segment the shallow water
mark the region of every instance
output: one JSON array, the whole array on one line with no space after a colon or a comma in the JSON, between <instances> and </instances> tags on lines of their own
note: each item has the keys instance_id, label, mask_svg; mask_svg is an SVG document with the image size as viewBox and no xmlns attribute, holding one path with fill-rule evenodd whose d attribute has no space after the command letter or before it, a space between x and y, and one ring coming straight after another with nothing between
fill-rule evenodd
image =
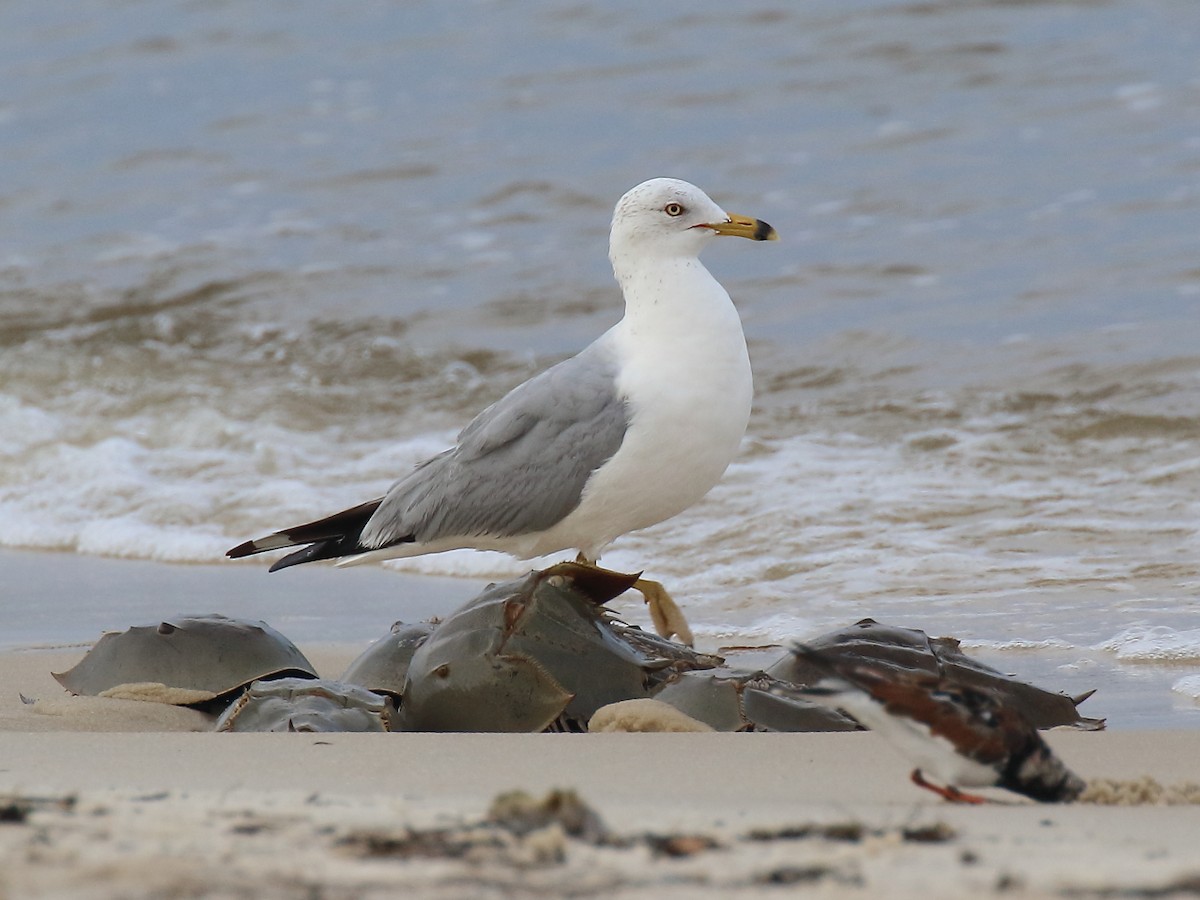
<instances>
[{"instance_id":1,"label":"shallow water","mask_svg":"<svg viewBox=\"0 0 1200 900\"><path fill-rule=\"evenodd\" d=\"M620 316L604 249L611 204L633 183L663 173L694 180L730 209L768 219L782 235L774 246L721 241L705 259L739 303L754 358L758 400L744 451L718 489L685 516L617 542L606 564L653 573L682 597L704 642L781 640L869 616L971 639L985 652L1071 680L1098 667L1178 723L1194 724L1200 654L1200 394L1198 225L1200 208L1200 43L1192 0L1159 3L983 2L666 3L595 8L554 2L384 5L181 5L87 0L72 5L6 5L0 17L0 546L178 562L215 561L234 542L377 495L404 468L443 447L474 412L544 365L576 350ZM485 578L517 575L525 565L485 554L453 553L402 564L410 571ZM12 580L0 587L0 610L29 603L30 590Z\"/></svg>"}]
</instances>

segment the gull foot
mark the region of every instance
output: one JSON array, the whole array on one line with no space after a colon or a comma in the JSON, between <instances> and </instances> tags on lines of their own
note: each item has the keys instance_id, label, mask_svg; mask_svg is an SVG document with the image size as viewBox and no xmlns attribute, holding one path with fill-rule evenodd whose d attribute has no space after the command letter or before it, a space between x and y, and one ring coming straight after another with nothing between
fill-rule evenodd
<instances>
[{"instance_id":1,"label":"gull foot","mask_svg":"<svg viewBox=\"0 0 1200 900\"><path fill-rule=\"evenodd\" d=\"M676 635L682 643L689 647L694 647L694 637L682 611L660 582L639 578L631 587L641 593L647 606L656 632L662 637L669 639ZM598 566L596 562L579 553L574 562L602 571L607 571Z\"/></svg>"},{"instance_id":2,"label":"gull foot","mask_svg":"<svg viewBox=\"0 0 1200 900\"><path fill-rule=\"evenodd\" d=\"M656 631L661 636L668 639L675 635L681 642L690 647L694 646L694 638L686 619L679 607L660 582L639 578L632 587L642 594Z\"/></svg>"}]
</instances>

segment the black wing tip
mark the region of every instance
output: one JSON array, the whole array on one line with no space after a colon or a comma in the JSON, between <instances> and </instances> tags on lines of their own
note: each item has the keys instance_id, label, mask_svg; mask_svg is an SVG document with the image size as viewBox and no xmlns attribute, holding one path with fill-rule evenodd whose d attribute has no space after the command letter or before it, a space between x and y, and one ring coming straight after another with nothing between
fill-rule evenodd
<instances>
[{"instance_id":1,"label":"black wing tip","mask_svg":"<svg viewBox=\"0 0 1200 900\"><path fill-rule=\"evenodd\" d=\"M268 571L273 572L293 566L315 561L340 558L356 551L346 549L344 542L340 539L315 542L285 556L273 564Z\"/></svg>"},{"instance_id":2,"label":"black wing tip","mask_svg":"<svg viewBox=\"0 0 1200 900\"><path fill-rule=\"evenodd\" d=\"M268 573L273 573L279 570L295 565L299 564L305 560L293 560L292 557L297 556L297 553L293 553L282 558L271 565L268 569Z\"/></svg>"},{"instance_id":3,"label":"black wing tip","mask_svg":"<svg viewBox=\"0 0 1200 900\"><path fill-rule=\"evenodd\" d=\"M242 558L260 552L256 546L254 541L250 540L238 545L226 551L225 556L232 559Z\"/></svg>"}]
</instances>

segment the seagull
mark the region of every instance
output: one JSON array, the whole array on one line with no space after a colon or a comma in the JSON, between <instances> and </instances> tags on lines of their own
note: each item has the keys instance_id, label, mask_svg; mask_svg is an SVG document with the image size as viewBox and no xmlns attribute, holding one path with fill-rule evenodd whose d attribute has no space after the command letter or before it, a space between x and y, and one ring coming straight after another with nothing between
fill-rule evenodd
<instances>
[{"instance_id":1,"label":"seagull","mask_svg":"<svg viewBox=\"0 0 1200 900\"><path fill-rule=\"evenodd\" d=\"M611 224L609 257L625 302L624 318L582 351L526 381L478 414L459 434L456 445L422 463L391 486L384 495L313 522L283 529L226 551L230 559L305 544L272 565L270 571L319 560L335 559L339 566L467 548L502 551L522 560L575 549L577 561L593 567L616 537L666 521L698 502L719 480L737 452L749 420L753 391L751 368L740 318L728 294L697 257L718 235L777 241L775 229L759 219L728 214L695 185L672 178L656 178L633 187L617 203ZM644 597L658 633L693 642L683 615L660 583L639 578L634 586Z\"/></svg>"},{"instance_id":2,"label":"seagull","mask_svg":"<svg viewBox=\"0 0 1200 900\"><path fill-rule=\"evenodd\" d=\"M815 686L802 689L801 695L847 712L862 725L877 732L917 764L910 780L954 803L987 803L986 798L960 790L960 786L1004 788L1042 802L1069 802L1085 791L1086 783L1067 768L1018 710L991 689L971 686L944 675L895 667L879 660L852 659L798 643L791 651L828 676ZM923 776L926 769L945 786L932 783Z\"/></svg>"}]
</instances>

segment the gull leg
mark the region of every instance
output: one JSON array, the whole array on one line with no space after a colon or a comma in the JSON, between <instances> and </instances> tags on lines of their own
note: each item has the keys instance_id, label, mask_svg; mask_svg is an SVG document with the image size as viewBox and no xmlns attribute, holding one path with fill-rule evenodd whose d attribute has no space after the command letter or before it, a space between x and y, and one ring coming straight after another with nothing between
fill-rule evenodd
<instances>
[{"instance_id":1,"label":"gull leg","mask_svg":"<svg viewBox=\"0 0 1200 900\"><path fill-rule=\"evenodd\" d=\"M680 641L689 647L694 646L694 638L683 612L660 582L639 578L632 587L642 594L647 607L656 632L661 636L668 639L674 635L678 636ZM588 559L581 551L576 558L576 563L599 569L596 562Z\"/></svg>"},{"instance_id":2,"label":"gull leg","mask_svg":"<svg viewBox=\"0 0 1200 900\"><path fill-rule=\"evenodd\" d=\"M953 786L940 786L927 781L919 769L914 769L911 774L911 780L918 786L929 790L939 795L949 802L973 804L985 804L990 802L987 798L964 792Z\"/></svg>"}]
</instances>

